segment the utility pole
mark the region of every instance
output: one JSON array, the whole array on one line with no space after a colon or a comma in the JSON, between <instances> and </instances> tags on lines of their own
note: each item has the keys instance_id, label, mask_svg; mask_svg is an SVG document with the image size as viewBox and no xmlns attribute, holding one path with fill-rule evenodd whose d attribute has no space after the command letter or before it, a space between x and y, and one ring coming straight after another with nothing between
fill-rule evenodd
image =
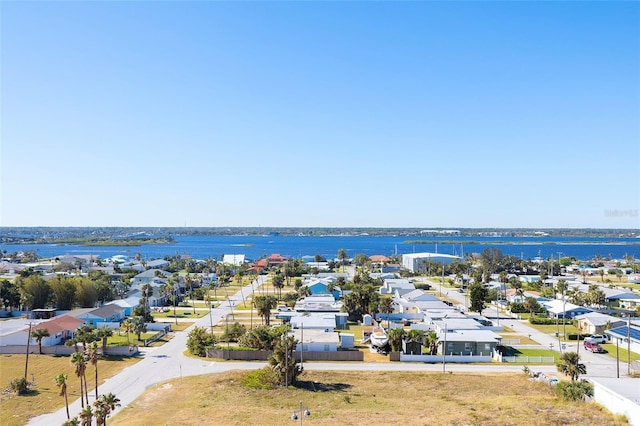
<instances>
[{"instance_id":1,"label":"utility pole","mask_svg":"<svg viewBox=\"0 0 640 426\"><path fill-rule=\"evenodd\" d=\"M26 357L25 364L24 379L26 383L27 378L28 366L29 352L30 342L31 336L32 324L30 321L29 326L29 328L27 341L26 350Z\"/></svg>"}]
</instances>

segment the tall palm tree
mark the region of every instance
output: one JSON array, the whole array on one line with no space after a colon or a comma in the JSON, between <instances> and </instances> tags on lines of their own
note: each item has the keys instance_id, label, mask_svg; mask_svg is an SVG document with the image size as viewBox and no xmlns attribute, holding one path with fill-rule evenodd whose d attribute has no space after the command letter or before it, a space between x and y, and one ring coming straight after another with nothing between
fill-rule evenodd
<instances>
[{"instance_id":1,"label":"tall palm tree","mask_svg":"<svg viewBox=\"0 0 640 426\"><path fill-rule=\"evenodd\" d=\"M86 379L85 375L86 371L86 361L83 354L77 352L71 355L71 362L75 367L75 372L76 376L80 379L80 393L81 405L84 409L84 393L86 386Z\"/></svg>"},{"instance_id":2,"label":"tall palm tree","mask_svg":"<svg viewBox=\"0 0 640 426\"><path fill-rule=\"evenodd\" d=\"M97 426L102 426L107 424L106 419L115 408L120 406L120 400L112 393L110 393L105 395L101 395L99 399L94 402L94 406L96 407L96 416Z\"/></svg>"},{"instance_id":3,"label":"tall palm tree","mask_svg":"<svg viewBox=\"0 0 640 426\"><path fill-rule=\"evenodd\" d=\"M348 258L348 256L343 248L340 248L337 253L337 257L340 262L342 265L343 272L344 272L344 268L346 263L346 261Z\"/></svg>"},{"instance_id":4,"label":"tall palm tree","mask_svg":"<svg viewBox=\"0 0 640 426\"><path fill-rule=\"evenodd\" d=\"M60 389L60 396L64 396L66 409L67 419L70 419L69 407L68 403L67 384L67 380L68 376L64 373L60 373L57 377L56 375L55 380L56 384Z\"/></svg>"},{"instance_id":5,"label":"tall palm tree","mask_svg":"<svg viewBox=\"0 0 640 426\"><path fill-rule=\"evenodd\" d=\"M586 374L586 366L579 362L580 356L575 352L566 352L561 355L560 360L557 364L558 371L570 377L572 381L577 380L580 374Z\"/></svg>"},{"instance_id":6,"label":"tall palm tree","mask_svg":"<svg viewBox=\"0 0 640 426\"><path fill-rule=\"evenodd\" d=\"M94 368L95 376L95 398L98 399L98 361L99 359L98 346L96 342L93 342L89 347L86 353L87 358Z\"/></svg>"},{"instance_id":7,"label":"tall palm tree","mask_svg":"<svg viewBox=\"0 0 640 426\"><path fill-rule=\"evenodd\" d=\"M48 329L44 328L37 328L31 332L31 337L36 339L37 342L39 347L39 354L42 354L42 342L43 338L51 336L50 335Z\"/></svg>"}]
</instances>

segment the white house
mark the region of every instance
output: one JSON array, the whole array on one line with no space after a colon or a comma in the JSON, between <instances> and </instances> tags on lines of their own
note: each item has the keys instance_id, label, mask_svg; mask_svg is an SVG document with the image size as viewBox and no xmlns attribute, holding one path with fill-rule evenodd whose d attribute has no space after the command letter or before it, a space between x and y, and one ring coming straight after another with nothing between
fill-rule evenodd
<instances>
[{"instance_id":1,"label":"white house","mask_svg":"<svg viewBox=\"0 0 640 426\"><path fill-rule=\"evenodd\" d=\"M338 350L338 344L340 340L340 335L336 332L325 332L324 330L312 329L308 330L305 326L305 330L295 329L289 332L298 342L296 346L296 352L305 351L312 351L333 352Z\"/></svg>"},{"instance_id":2,"label":"white house","mask_svg":"<svg viewBox=\"0 0 640 426\"><path fill-rule=\"evenodd\" d=\"M336 317L334 313L306 313L302 314L298 314L291 316L290 323L293 329L304 328L305 332L308 330L321 330L329 332L333 332L336 327Z\"/></svg>"},{"instance_id":3,"label":"white house","mask_svg":"<svg viewBox=\"0 0 640 426\"><path fill-rule=\"evenodd\" d=\"M445 254L423 252L423 253L402 254L402 267L413 272L427 272L427 265L429 261L446 264L447 265L451 263L456 259L460 260L461 258L457 256Z\"/></svg>"},{"instance_id":4,"label":"white house","mask_svg":"<svg viewBox=\"0 0 640 426\"><path fill-rule=\"evenodd\" d=\"M239 266L245 263L246 259L244 254L224 254L223 257L222 263L231 265L235 266Z\"/></svg>"},{"instance_id":5,"label":"white house","mask_svg":"<svg viewBox=\"0 0 640 426\"><path fill-rule=\"evenodd\" d=\"M596 312L590 312L588 313L576 316L574 319L578 321L578 329L583 333L599 334L605 331L605 327L609 326L612 328L623 326L626 322L624 319Z\"/></svg>"}]
</instances>

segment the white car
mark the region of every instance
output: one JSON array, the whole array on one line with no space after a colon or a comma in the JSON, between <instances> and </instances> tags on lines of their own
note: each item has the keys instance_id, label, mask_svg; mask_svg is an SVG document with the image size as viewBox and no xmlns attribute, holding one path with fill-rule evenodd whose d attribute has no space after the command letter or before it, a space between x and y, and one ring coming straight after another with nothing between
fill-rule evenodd
<instances>
[{"instance_id":1,"label":"white car","mask_svg":"<svg viewBox=\"0 0 640 426\"><path fill-rule=\"evenodd\" d=\"M280 312L289 312L293 310L289 307L285 305L280 305L277 307L277 311Z\"/></svg>"},{"instance_id":2,"label":"white car","mask_svg":"<svg viewBox=\"0 0 640 426\"><path fill-rule=\"evenodd\" d=\"M589 341L600 344L605 343L608 341L608 340L605 335L597 334L585 338L585 341Z\"/></svg>"}]
</instances>

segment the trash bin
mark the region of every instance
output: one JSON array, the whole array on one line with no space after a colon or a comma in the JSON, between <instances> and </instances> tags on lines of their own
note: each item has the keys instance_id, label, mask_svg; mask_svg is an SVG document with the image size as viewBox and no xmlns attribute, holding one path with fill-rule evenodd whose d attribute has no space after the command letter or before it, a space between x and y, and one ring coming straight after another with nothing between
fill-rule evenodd
<instances>
[{"instance_id":1,"label":"trash bin","mask_svg":"<svg viewBox=\"0 0 640 426\"><path fill-rule=\"evenodd\" d=\"M559 333L558 335L558 332L555 332L555 337L558 337Z\"/></svg>"}]
</instances>

